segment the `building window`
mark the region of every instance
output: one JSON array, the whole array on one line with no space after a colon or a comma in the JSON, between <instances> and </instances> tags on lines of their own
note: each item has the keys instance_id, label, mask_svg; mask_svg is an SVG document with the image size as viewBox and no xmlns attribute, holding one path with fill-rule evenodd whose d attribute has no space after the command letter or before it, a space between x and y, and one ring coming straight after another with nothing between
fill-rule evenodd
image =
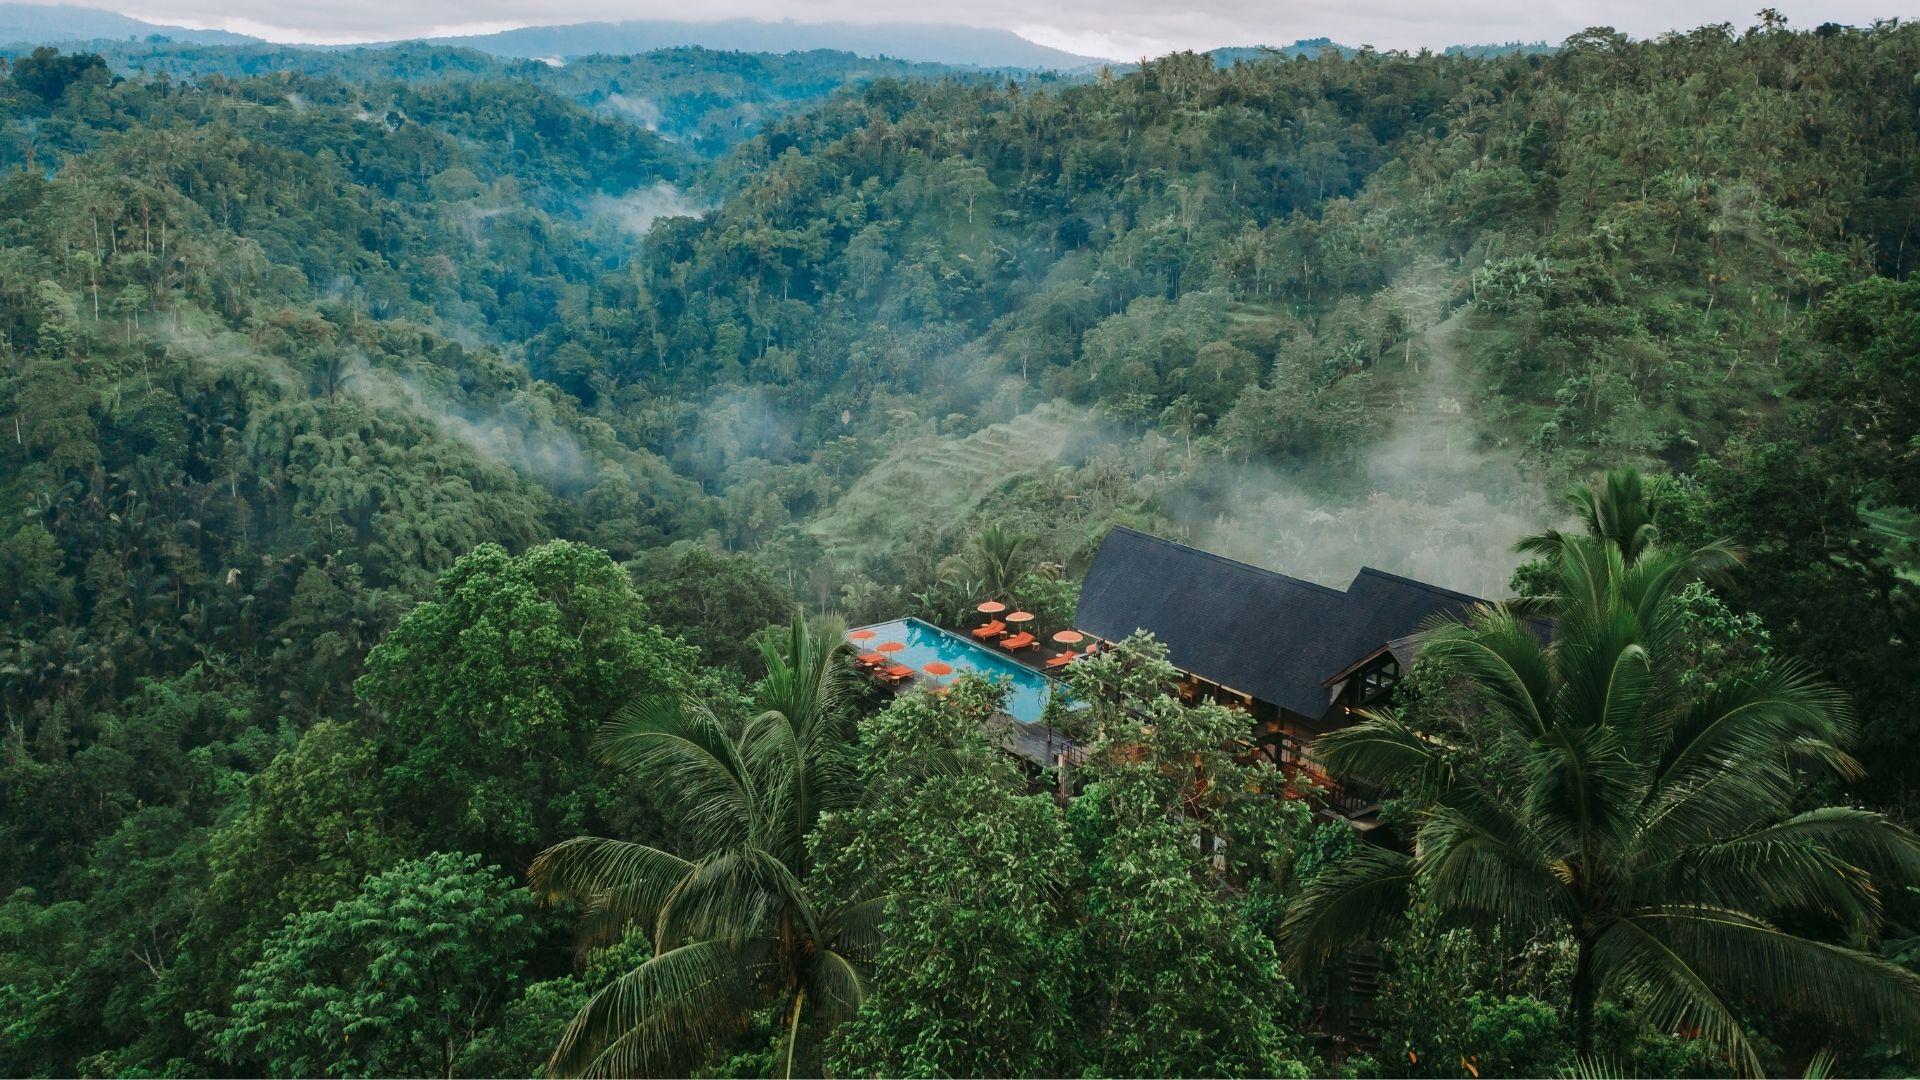
<instances>
[{"instance_id":1,"label":"building window","mask_svg":"<svg viewBox=\"0 0 1920 1080\"><path fill-rule=\"evenodd\" d=\"M1355 704L1365 705L1379 701L1392 691L1399 681L1399 669L1397 661L1389 659L1382 663L1369 668L1362 672L1355 681Z\"/></svg>"}]
</instances>

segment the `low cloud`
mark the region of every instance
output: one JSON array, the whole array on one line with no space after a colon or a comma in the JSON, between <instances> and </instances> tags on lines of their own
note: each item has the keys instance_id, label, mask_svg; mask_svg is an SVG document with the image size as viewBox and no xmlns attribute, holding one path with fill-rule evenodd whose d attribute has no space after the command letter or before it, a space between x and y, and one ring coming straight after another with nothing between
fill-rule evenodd
<instances>
[{"instance_id":1,"label":"low cloud","mask_svg":"<svg viewBox=\"0 0 1920 1080\"><path fill-rule=\"evenodd\" d=\"M693 15L680 7L627 0L569 0L555 5L524 0L417 0L401 5L365 0L298 0L278 5L267 19L252 0L128 0L116 10L158 22L231 30L278 41L338 44L491 32L518 27L602 20L714 21L739 18L859 24L944 22L1012 31L1041 44L1124 61L1177 49L1261 44L1284 45L1299 39L1326 36L1342 43L1400 50L1519 40L1557 42L1591 25L1609 25L1641 38L1725 21L1741 28L1755 22L1752 0L1616 0L1612 3L1542 4L1521 0L1471 0L1443 6L1404 0L1305 0L1281 6L1260 0L1207 0L1170 6L1162 0L988 0L928 17L927 8L899 0L716 0ZM1866 26L1877 18L1909 14L1899 6L1871 0L1782 0L1774 6L1800 26L1832 21Z\"/></svg>"},{"instance_id":2,"label":"low cloud","mask_svg":"<svg viewBox=\"0 0 1920 1080\"><path fill-rule=\"evenodd\" d=\"M624 231L636 237L644 237L656 221L664 217L697 216L707 209L707 205L689 197L672 184L662 181L649 187L639 188L619 196L597 196L588 203L588 214L610 218Z\"/></svg>"},{"instance_id":3,"label":"low cloud","mask_svg":"<svg viewBox=\"0 0 1920 1080\"><path fill-rule=\"evenodd\" d=\"M371 405L412 414L428 422L448 438L463 444L483 457L537 478L550 487L565 489L592 483L593 465L575 437L542 414L546 402L519 391L491 409L475 409L450 400L418 380L395 371L370 366L363 357L356 357L345 385L347 392Z\"/></svg>"},{"instance_id":4,"label":"low cloud","mask_svg":"<svg viewBox=\"0 0 1920 1080\"><path fill-rule=\"evenodd\" d=\"M649 99L614 92L601 101L599 107L606 112L649 130L657 131L663 120L663 113L657 104Z\"/></svg>"}]
</instances>

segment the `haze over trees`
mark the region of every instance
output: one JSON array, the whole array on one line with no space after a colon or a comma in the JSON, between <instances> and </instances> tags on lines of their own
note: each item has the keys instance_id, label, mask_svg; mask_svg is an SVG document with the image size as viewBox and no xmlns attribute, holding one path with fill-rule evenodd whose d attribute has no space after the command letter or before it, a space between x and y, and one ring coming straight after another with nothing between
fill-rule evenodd
<instances>
[{"instance_id":1,"label":"haze over trees","mask_svg":"<svg viewBox=\"0 0 1920 1080\"><path fill-rule=\"evenodd\" d=\"M520 1075L603 1062L745 1074L1524 1074L1798 1072L1824 1051L1849 1075L1914 1071L1915 850L1920 626L1920 29L1897 23L1794 31L1774 17L1640 41L1595 28L1552 50L1215 59L1185 53L1074 79L983 76L815 53L773 57L678 50L547 68L429 46L378 54L158 43L8 56L0 89L0 1056L10 1074ZM1402 705L1327 744L1335 765L1389 785L1405 853L1320 821L1236 751L1234 714L1178 702L1160 645L1144 639L1067 671L1097 717L1077 799L1035 790L983 732L996 692L976 683L888 704L846 691L823 619L958 618L990 591L1064 626L1085 560L1109 524L1128 523L1329 577L1365 558L1387 570L1455 572L1521 604L1438 636ZM1617 467L1577 514L1543 497ZM1520 618L1560 619L1550 644Z\"/></svg>"}]
</instances>

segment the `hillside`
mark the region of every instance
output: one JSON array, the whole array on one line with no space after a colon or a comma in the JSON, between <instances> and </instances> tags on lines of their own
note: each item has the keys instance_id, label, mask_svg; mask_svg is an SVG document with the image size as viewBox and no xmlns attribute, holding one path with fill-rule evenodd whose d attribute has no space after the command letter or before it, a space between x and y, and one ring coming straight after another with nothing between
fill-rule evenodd
<instances>
[{"instance_id":1,"label":"hillside","mask_svg":"<svg viewBox=\"0 0 1920 1080\"><path fill-rule=\"evenodd\" d=\"M994 76L941 64L863 57L850 52L819 50L776 54L717 51L695 47L664 48L635 54L580 56L560 65L433 43L343 48L315 48L283 45L205 46L141 41L95 45L117 71L140 77L164 74L175 79L253 77L284 73L362 84L386 82L513 81L552 91L610 118L652 131L701 156L716 156L784 116L816 106L836 92L883 79L989 78ZM998 73L1025 81L1033 75L1019 71Z\"/></svg>"},{"instance_id":2,"label":"hillside","mask_svg":"<svg viewBox=\"0 0 1920 1080\"><path fill-rule=\"evenodd\" d=\"M1745 567L1680 592L1651 644L1662 702L1818 699L1740 748L1765 803L1888 831L1920 807L1915 521L1920 520L1920 83L1920 26L1790 32L1775 20L1636 41L1596 28L1549 52L1164 58L1077 78L1026 77L833 52L661 51L543 63L432 44L346 50L129 42L96 53L12 54L0 92L0 574L0 1063L24 1075L532 1075L589 998L652 955L650 892L588 895L588 915L528 889L534 857L572 836L621 836L627 862L676 868L724 815L683 808L696 784L613 769L598 728L636 694L670 703L631 722L694 724L702 754L771 724L811 638L780 627L792 617L955 621L991 590L1066 626L1082 570L1116 522L1333 585L1364 564L1489 596L1555 600L1565 581L1511 543L1572 518L1558 491L1624 464L1658 477L1630 501L1658 524L1604 550L1608 575L1648 536L1673 555L1732 539ZM832 777L891 775L884 753L969 763L900 794L918 817L829 813L787 831L779 887L833 896L879 852L914 850L936 868L897 909L861 893L848 908L894 935L859 1019L729 1006L662 1071L760 1075L804 1043L793 1072L1090 1074L1386 1072L1385 1059L1327 1058L1328 980L1283 965L1282 912L1357 849L1301 803L1242 798L1295 783L1249 765L1244 716L1180 704L1149 649L1090 669L1100 718L1153 716L1067 811L974 743L987 698L849 698ZM1417 973L1380 997L1381 1045L1526 1075L1573 1070L1572 940L1558 923L1479 930L1382 919L1382 970ZM1914 966L1912 896L1849 868L1768 916L1835 949L1871 944L1873 978ZM1794 1075L1831 1043L1848 1074L1912 1072L1898 992L1843 1041L1789 1009L1735 999L1768 1072ZM1596 1045L1631 1072L1719 1075L1725 1032L1614 994ZM1414 687L1447 739L1409 725L1413 752L1480 737L1448 674ZM1036 1037L918 1038L924 1016L1058 1021ZM1795 877L1716 850L1736 900ZM1511 791L1490 752L1423 774ZM984 880L999 891L969 909L1022 922L957 919L936 899ZM1182 823L1213 799L1239 839L1214 848ZM1835 775L1812 782L1777 733L1815 741ZM1535 1032L1524 1056L1474 1042L1485 1030ZM924 956L1007 959L961 972ZM957 924L1005 939L950 947Z\"/></svg>"},{"instance_id":3,"label":"hillside","mask_svg":"<svg viewBox=\"0 0 1920 1080\"><path fill-rule=\"evenodd\" d=\"M257 40L241 34L214 30L199 30L141 20L107 10L68 4L0 3L0 44L146 40L157 36L171 41L207 44L244 44Z\"/></svg>"},{"instance_id":4,"label":"hillside","mask_svg":"<svg viewBox=\"0 0 1920 1080\"><path fill-rule=\"evenodd\" d=\"M1058 467L1071 439L1070 428L1088 419L1056 403L1047 403L959 438L943 437L934 432L902 433L899 444L875 464L806 527L808 532L821 540L830 556L853 566L876 557L898 556L897 545L906 539L898 530L899 508L908 504L929 521L961 521L972 517L989 494L1015 480L1047 474Z\"/></svg>"},{"instance_id":5,"label":"hillside","mask_svg":"<svg viewBox=\"0 0 1920 1080\"><path fill-rule=\"evenodd\" d=\"M939 23L857 23L771 21L732 19L715 21L630 20L527 27L484 35L436 38L435 43L475 49L497 55L532 58L635 53L678 47L777 54L821 50L847 52L862 56L991 68L1036 68L1069 69L1098 64L1099 60L1041 46L1008 31Z\"/></svg>"}]
</instances>

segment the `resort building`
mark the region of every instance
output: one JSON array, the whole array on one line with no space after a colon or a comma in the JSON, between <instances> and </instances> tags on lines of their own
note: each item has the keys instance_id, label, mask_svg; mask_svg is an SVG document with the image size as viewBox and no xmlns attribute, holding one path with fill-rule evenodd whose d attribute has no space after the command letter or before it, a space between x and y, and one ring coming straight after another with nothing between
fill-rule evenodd
<instances>
[{"instance_id":1,"label":"resort building","mask_svg":"<svg viewBox=\"0 0 1920 1080\"><path fill-rule=\"evenodd\" d=\"M1083 748L1045 723L1048 706L1061 688L1050 673L1083 655L1073 647L1086 642L1090 651L1145 629L1163 644L1181 676L1179 695L1190 704L1208 700L1247 712L1251 751L1276 763L1296 794L1303 780L1325 790L1327 808L1365 831L1378 822L1379 793L1331 778L1312 758L1315 737L1354 722L1356 710L1385 703L1414 659L1422 630L1434 619L1465 616L1481 599L1370 568L1362 569L1344 591L1266 570L1124 527L1115 527L1105 537L1083 582L1073 625L1047 638L1068 647L1047 658L1033 632L1012 633L1009 624L1028 626L1036 617L993 600L979 606L988 622L959 633L911 617L850 630L849 641L863 650L856 664L878 683L900 692L919 686L937 690L954 674L971 673L999 681L1007 687L1002 745L1038 774L1057 769L1064 798L1069 769L1083 760Z\"/></svg>"},{"instance_id":2,"label":"resort building","mask_svg":"<svg viewBox=\"0 0 1920 1080\"><path fill-rule=\"evenodd\" d=\"M1150 632L1167 647L1170 661L1186 675L1180 691L1187 701L1212 700L1248 711L1256 748L1294 778L1304 776L1332 791L1334 804L1364 829L1378 809L1373 792L1334 783L1313 761L1310 745L1316 736L1352 722L1355 709L1383 703L1412 661L1421 628L1435 617L1461 616L1484 600L1370 568L1363 568L1343 591L1252 566L1121 526L1106 535L1085 578L1075 619L1076 629L1104 640L1120 640L1140 629Z\"/></svg>"}]
</instances>

